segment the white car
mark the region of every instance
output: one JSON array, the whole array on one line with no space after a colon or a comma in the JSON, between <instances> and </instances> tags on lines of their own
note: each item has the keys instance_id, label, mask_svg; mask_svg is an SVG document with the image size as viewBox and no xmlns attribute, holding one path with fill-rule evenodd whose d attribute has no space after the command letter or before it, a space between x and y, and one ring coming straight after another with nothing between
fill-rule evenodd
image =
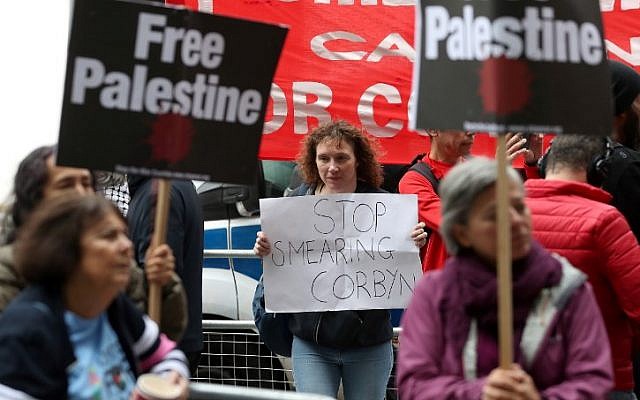
<instances>
[{"instance_id":1,"label":"white car","mask_svg":"<svg viewBox=\"0 0 640 400\"><path fill-rule=\"evenodd\" d=\"M203 319L223 321L237 320L242 321L253 321L252 302L256 284L262 272L261 260L252 255L251 250L255 242L256 232L260 230L259 209L259 198L282 196L287 188L294 164L290 162L261 161L256 185L236 185L216 183L204 183L196 186L202 204L205 219L204 228L204 243L205 253L202 288ZM208 382L285 389L291 389L291 375L284 371L291 368L288 359L274 358L266 347L258 342L255 327L246 326L232 331L206 333L204 354L196 378ZM229 252L245 253L240 257L231 257ZM213 251L219 254L215 257L208 256ZM264 366L268 358L269 364Z\"/></svg>"}]
</instances>

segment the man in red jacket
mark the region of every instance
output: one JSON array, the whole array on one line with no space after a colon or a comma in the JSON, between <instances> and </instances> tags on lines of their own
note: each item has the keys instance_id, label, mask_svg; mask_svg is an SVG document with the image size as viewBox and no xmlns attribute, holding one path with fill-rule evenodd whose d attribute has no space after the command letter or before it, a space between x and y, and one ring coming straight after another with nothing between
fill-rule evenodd
<instances>
[{"instance_id":1,"label":"man in red jacket","mask_svg":"<svg viewBox=\"0 0 640 400\"><path fill-rule=\"evenodd\" d=\"M587 274L592 285L605 322L611 346L615 379L616 399L635 399L633 392L633 375L631 358L632 346L632 336L631 323L640 323L640 247L623 215L614 207L610 205L611 195L589 183L602 178L596 166L605 148L606 138L572 135L557 136L547 159L545 179L530 179L525 182L528 197L527 202L532 214L534 237L548 249L565 257L575 266Z\"/></svg>"},{"instance_id":2,"label":"man in red jacket","mask_svg":"<svg viewBox=\"0 0 640 400\"><path fill-rule=\"evenodd\" d=\"M399 193L418 194L418 205L419 221L425 222L427 228L432 231L427 244L420 249L420 254L423 272L441 268L447 256L443 240L438 232L440 224L440 198L437 192L427 178L415 171L409 170L401 179L398 186ZM435 178L440 181L449 170L456 164L469 156L474 137L473 132L428 130L431 143L430 151L421 161L430 168Z\"/></svg>"},{"instance_id":3,"label":"man in red jacket","mask_svg":"<svg viewBox=\"0 0 640 400\"><path fill-rule=\"evenodd\" d=\"M438 232L440 225L440 198L436 190L428 179L420 173L414 170L409 170L401 179L398 185L398 193L411 194L418 194L418 216L420 221L426 224L427 229L431 231L427 244L420 249L420 255L423 273L431 270L440 269L448 257L443 240ZM431 142L430 151L421 161L429 167L436 180L440 181L454 165L469 158L474 137L474 132L427 130ZM507 135L507 155L511 161L520 154L524 154L529 151L524 147L526 142L520 134Z\"/></svg>"}]
</instances>

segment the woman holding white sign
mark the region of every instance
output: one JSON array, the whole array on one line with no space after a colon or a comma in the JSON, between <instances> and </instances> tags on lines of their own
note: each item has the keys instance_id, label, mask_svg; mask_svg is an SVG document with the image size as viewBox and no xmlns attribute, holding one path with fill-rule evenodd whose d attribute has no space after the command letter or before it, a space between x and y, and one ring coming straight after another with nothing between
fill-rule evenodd
<instances>
[{"instance_id":1,"label":"woman holding white sign","mask_svg":"<svg viewBox=\"0 0 640 400\"><path fill-rule=\"evenodd\" d=\"M431 399L535 400L540 399L603 399L613 385L611 358L605 327L586 275L570 265L567 260L543 249L531 236L531 216L524 200L525 193L521 178L512 168L508 168L512 267L514 339L515 364L509 369L498 368L498 327L496 260L497 252L496 191L497 169L495 161L480 157L456 165L443 180L439 188L442 199L440 232L451 255L443 269L426 275L417 285L411 303L403 315L397 379L400 397L404 400Z\"/></svg>"},{"instance_id":2,"label":"woman holding white sign","mask_svg":"<svg viewBox=\"0 0 640 400\"><path fill-rule=\"evenodd\" d=\"M393 365L392 332L389 311L378 309L296 313L290 315L289 328L294 336L292 348L293 371L296 389L301 392L321 394L336 397L341 380L346 400L382 400L385 396L385 389ZM306 138L298 161L305 183L293 192L291 196L336 194L343 193L381 193L382 173L372 142L361 130L343 120L318 127ZM254 252L262 257L271 254L271 244L263 232L258 232ZM419 247L427 242L423 223L418 223L410 235Z\"/></svg>"}]
</instances>

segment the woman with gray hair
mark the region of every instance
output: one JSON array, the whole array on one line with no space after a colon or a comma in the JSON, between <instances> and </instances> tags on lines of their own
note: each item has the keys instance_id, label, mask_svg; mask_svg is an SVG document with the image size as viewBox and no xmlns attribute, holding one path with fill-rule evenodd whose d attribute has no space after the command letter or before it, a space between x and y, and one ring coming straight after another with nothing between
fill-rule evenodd
<instances>
[{"instance_id":1,"label":"woman with gray hair","mask_svg":"<svg viewBox=\"0 0 640 400\"><path fill-rule=\"evenodd\" d=\"M514 341L515 364L509 369L498 368L496 257L497 253L496 190L497 170L496 161L479 157L455 166L440 184L442 221L440 232L451 255L443 269L426 274L415 290L411 303L403 315L397 377L400 397L404 400L421 399L511 399L532 400L544 398L563 399L603 399L612 386L611 356L608 348L606 332L590 286L586 282L586 276L573 267L564 259L548 252L532 239L530 214L524 200L525 195L522 180L512 168L508 168L508 189L512 258Z\"/></svg>"}]
</instances>

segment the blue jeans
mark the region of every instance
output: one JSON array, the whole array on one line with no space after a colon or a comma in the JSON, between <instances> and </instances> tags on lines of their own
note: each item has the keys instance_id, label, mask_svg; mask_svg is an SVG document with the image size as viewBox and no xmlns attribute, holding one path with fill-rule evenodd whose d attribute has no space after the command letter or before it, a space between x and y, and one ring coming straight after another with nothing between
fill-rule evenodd
<instances>
[{"instance_id":1,"label":"blue jeans","mask_svg":"<svg viewBox=\"0 0 640 400\"><path fill-rule=\"evenodd\" d=\"M345 400L383 400L393 363L393 353L391 341L372 346L340 350L322 346L306 341L294 336L292 350L293 372L297 392L320 394L336 398L341 378L342 380Z\"/></svg>"},{"instance_id":2,"label":"blue jeans","mask_svg":"<svg viewBox=\"0 0 640 400\"><path fill-rule=\"evenodd\" d=\"M634 393L633 391L611 391L608 396L608 400L637 400L637 398Z\"/></svg>"}]
</instances>

